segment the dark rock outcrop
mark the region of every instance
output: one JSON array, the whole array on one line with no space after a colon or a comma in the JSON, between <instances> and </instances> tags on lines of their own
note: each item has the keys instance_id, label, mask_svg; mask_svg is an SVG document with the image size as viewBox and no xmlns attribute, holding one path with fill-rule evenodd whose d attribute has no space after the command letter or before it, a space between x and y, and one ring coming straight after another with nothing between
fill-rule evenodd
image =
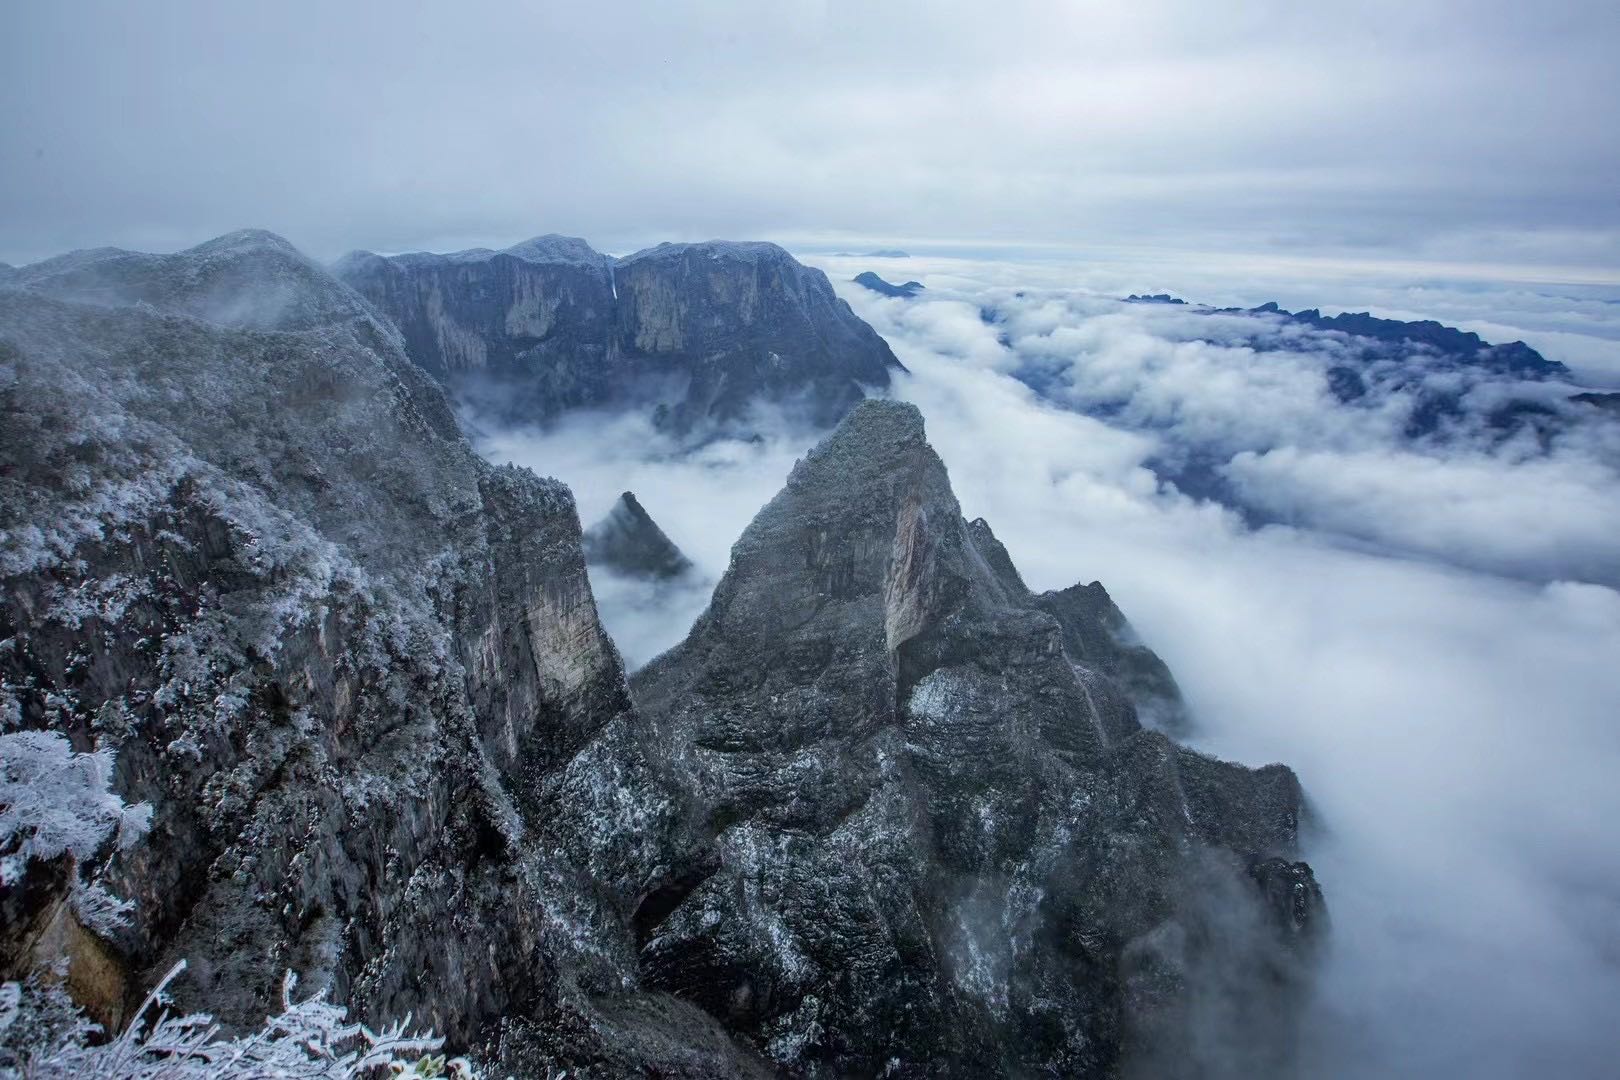
<instances>
[{"instance_id":1,"label":"dark rock outcrop","mask_svg":"<svg viewBox=\"0 0 1620 1080\"><path fill-rule=\"evenodd\" d=\"M872 291L894 298L910 298L926 287L914 280L898 285L889 282L874 272L866 271L856 276L853 281Z\"/></svg>"},{"instance_id":2,"label":"dark rock outcrop","mask_svg":"<svg viewBox=\"0 0 1620 1080\"><path fill-rule=\"evenodd\" d=\"M602 566L626 576L659 580L670 580L690 573L694 566L646 512L632 492L623 493L606 516L583 533L583 549L588 563Z\"/></svg>"},{"instance_id":3,"label":"dark rock outcrop","mask_svg":"<svg viewBox=\"0 0 1620 1080\"><path fill-rule=\"evenodd\" d=\"M1157 294L1130 294L1125 298L1126 302L1133 303L1177 305L1186 305L1187 301L1165 293Z\"/></svg>"},{"instance_id":4,"label":"dark rock outcrop","mask_svg":"<svg viewBox=\"0 0 1620 1080\"><path fill-rule=\"evenodd\" d=\"M360 252L341 259L334 271L400 326L410 357L476 406L505 420L546 421L568 409L626 401L658 406L661 423L682 434L707 424L736 422L757 402L800 409L813 424L830 425L871 387L884 388L899 365L887 345L834 294L826 277L771 243L661 244L615 262L590 250L583 240L546 236L506 251L384 257Z\"/></svg>"},{"instance_id":5,"label":"dark rock outcrop","mask_svg":"<svg viewBox=\"0 0 1620 1080\"><path fill-rule=\"evenodd\" d=\"M1111 678L1127 693L1144 725L1178 734L1187 730L1187 717L1181 693L1167 665L1144 644L1099 581L1033 596L1033 604L1058 619L1064 630L1064 651L1079 663Z\"/></svg>"},{"instance_id":6,"label":"dark rock outcrop","mask_svg":"<svg viewBox=\"0 0 1620 1080\"><path fill-rule=\"evenodd\" d=\"M731 566L689 638L632 678L638 708L691 786L691 854L638 918L647 980L701 1006L791 1070L817 1075L1272 1076L1286 1059L1321 897L1294 851L1302 798L1295 776L1280 764L1252 770L1203 757L1140 725L1139 696L1175 694L1161 663L1121 634L1123 620L1099 586L1032 597L984 522L965 522L913 406L868 400L807 457L734 547Z\"/></svg>"}]
</instances>

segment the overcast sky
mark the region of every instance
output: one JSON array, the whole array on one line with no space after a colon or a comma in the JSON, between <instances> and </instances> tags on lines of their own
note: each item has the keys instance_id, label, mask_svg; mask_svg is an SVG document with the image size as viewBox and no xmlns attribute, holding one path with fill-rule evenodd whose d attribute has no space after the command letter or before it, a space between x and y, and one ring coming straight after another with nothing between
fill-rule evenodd
<instances>
[{"instance_id":1,"label":"overcast sky","mask_svg":"<svg viewBox=\"0 0 1620 1080\"><path fill-rule=\"evenodd\" d=\"M390 250L507 243L548 230L580 235L611 251L671 238L768 237L802 248L855 242L1096 250L1110 245L1542 266L1579 279L1620 265L1620 7L1611 0L1301 3L1135 0L1129 3L611 3L53 3L4 4L0 38L0 259L18 263L82 245L177 248L239 226L270 227L321 258L356 247Z\"/></svg>"}]
</instances>

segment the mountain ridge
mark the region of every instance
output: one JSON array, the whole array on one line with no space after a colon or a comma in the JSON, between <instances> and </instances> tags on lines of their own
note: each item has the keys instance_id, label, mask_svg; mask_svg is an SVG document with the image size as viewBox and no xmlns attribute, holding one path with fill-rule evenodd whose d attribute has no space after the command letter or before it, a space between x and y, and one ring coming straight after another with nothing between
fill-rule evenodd
<instances>
[{"instance_id":1,"label":"mountain ridge","mask_svg":"<svg viewBox=\"0 0 1620 1080\"><path fill-rule=\"evenodd\" d=\"M817 426L829 426L870 387L881 389L901 367L886 344L837 297L822 271L804 266L775 243L738 241L656 245L616 260L594 254L582 240L550 237L543 246L548 253L566 246L568 257L536 261L518 256L527 245L505 251L383 257L359 252L340 260L334 271L398 324L413 359L473 406L506 421L546 423L567 410L627 403L653 407L661 426L681 435L713 425L736 425L758 404L789 408Z\"/></svg>"}]
</instances>

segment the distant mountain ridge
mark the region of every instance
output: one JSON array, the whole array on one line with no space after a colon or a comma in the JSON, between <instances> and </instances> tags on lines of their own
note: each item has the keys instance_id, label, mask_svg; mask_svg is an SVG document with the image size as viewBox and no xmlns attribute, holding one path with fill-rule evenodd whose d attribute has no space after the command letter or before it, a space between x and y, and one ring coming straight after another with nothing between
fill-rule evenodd
<instances>
[{"instance_id":1,"label":"distant mountain ridge","mask_svg":"<svg viewBox=\"0 0 1620 1080\"><path fill-rule=\"evenodd\" d=\"M1273 314L1293 322L1393 344L1413 343L1429 347L1441 354L1460 359L1498 372L1532 378L1567 376L1570 370L1563 363L1548 360L1521 340L1493 346L1476 334L1430 320L1407 321L1375 317L1368 312L1347 312L1327 317L1315 308L1291 312L1271 301L1246 311L1251 314ZM1214 309L1218 312L1242 312L1246 309Z\"/></svg>"},{"instance_id":2,"label":"distant mountain ridge","mask_svg":"<svg viewBox=\"0 0 1620 1080\"><path fill-rule=\"evenodd\" d=\"M361 251L340 258L332 270L398 325L411 358L475 407L504 421L548 422L566 410L630 402L655 407L660 424L678 433L737 421L759 402L798 410L813 425L829 426L870 388L883 389L902 367L882 339L836 296L824 273L801 264L775 243L728 241L658 245L616 260L596 252L582 239L548 234L505 249L383 256Z\"/></svg>"},{"instance_id":3,"label":"distant mountain ridge","mask_svg":"<svg viewBox=\"0 0 1620 1080\"><path fill-rule=\"evenodd\" d=\"M870 270L855 276L854 282L883 295L898 298L909 298L925 288L919 281L911 280L899 285L894 285Z\"/></svg>"},{"instance_id":4,"label":"distant mountain ridge","mask_svg":"<svg viewBox=\"0 0 1620 1080\"><path fill-rule=\"evenodd\" d=\"M1279 450L1300 454L1341 453L1351 442L1438 459L1465 452L1539 458L1606 437L1592 430L1615 414L1597 392L1582 393L1569 368L1522 341L1499 343L1431 319L1405 321L1354 311L1329 316L1314 308L1290 311L1273 301L1253 307L1213 307L1161 292L1115 296L1116 303L1087 308L1078 318L1118 326L1121 320L1218 373L1229 373L1246 392L1228 397L1164 378L1150 360L1124 352L1128 377L1115 378L1090 347L1055 341L1049 320L1027 317L1029 305L981 303L980 317L1009 355L1008 373L1049 402L1159 440L1158 450L1143 463L1182 494L1237 510L1250 525L1301 523L1291 508L1264 498L1263 486L1240 476L1247 464ZM1270 410L1249 395L1273 379L1287 405ZM1301 423L1293 409L1306 410L1330 423Z\"/></svg>"},{"instance_id":5,"label":"distant mountain ridge","mask_svg":"<svg viewBox=\"0 0 1620 1080\"><path fill-rule=\"evenodd\" d=\"M1592 406L1605 410L1616 415L1620 415L1620 392L1588 392L1574 395L1571 400L1575 402Z\"/></svg>"},{"instance_id":6,"label":"distant mountain ridge","mask_svg":"<svg viewBox=\"0 0 1620 1080\"><path fill-rule=\"evenodd\" d=\"M1495 345L1474 333L1431 320L1406 321L1372 316L1368 311L1325 316L1316 308L1288 311L1272 300L1252 308L1210 306L1192 303L1167 293L1152 294L1129 294L1124 302L1185 307L1195 312L1212 314L1269 315L1294 323L1396 346L1411 344L1424 347L1443 357L1480 366L1496 372L1530 378L1564 377L1571 373L1564 363L1548 360L1521 340Z\"/></svg>"}]
</instances>

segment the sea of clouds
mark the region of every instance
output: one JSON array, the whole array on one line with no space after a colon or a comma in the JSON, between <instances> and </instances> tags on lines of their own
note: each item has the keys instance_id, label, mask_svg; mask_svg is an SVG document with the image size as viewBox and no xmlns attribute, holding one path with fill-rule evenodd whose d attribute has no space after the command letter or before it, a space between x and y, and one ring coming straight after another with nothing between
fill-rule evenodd
<instances>
[{"instance_id":1,"label":"sea of clouds","mask_svg":"<svg viewBox=\"0 0 1620 1080\"><path fill-rule=\"evenodd\" d=\"M1579 388L1620 386L1620 306L1599 289L1470 281L1401 285L1372 273L1218 264L1076 264L826 258L815 260L908 367L891 392L920 406L967 516L986 516L1033 589L1101 579L1146 640L1167 660L1191 702L1199 749L1252 764L1283 760L1297 769L1315 810L1306 852L1328 895L1334 939L1307 1033L1306 1074L1314 1077L1610 1075L1620 1018L1620 784L1620 469L1620 422L1592 413L1545 440L1472 423L1505 393L1562 399ZM484 452L567 480L588 525L628 488L700 569L693 582L657 592L592 571L603 619L633 667L681 639L726 566L730 545L816 437L762 417L758 439L678 447L639 416L578 414L550 432L487 432ZM1464 414L1440 439L1408 436L1409 401L1394 389L1348 408L1329 392L1325 374L1343 343L1264 318L1120 303L1120 295L1153 291L1244 308L1264 302L1446 321L1499 341L1522 339L1572 370L1567 384L1463 386ZM1165 482L1166 464L1208 462L1232 506L1194 497ZM864 268L929 286L914 300L887 299L846 282Z\"/></svg>"}]
</instances>

